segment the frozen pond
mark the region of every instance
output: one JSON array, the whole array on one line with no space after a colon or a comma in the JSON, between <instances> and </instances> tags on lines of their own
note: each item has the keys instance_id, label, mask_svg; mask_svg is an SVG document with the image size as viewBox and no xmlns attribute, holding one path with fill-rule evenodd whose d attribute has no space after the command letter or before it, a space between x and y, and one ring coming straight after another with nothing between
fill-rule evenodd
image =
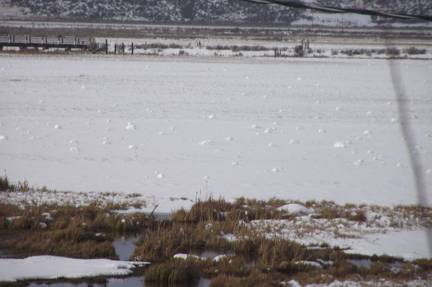
<instances>
[{"instance_id":1,"label":"frozen pond","mask_svg":"<svg viewBox=\"0 0 432 287\"><path fill-rule=\"evenodd\" d=\"M27 180L34 185L63 190L136 192L161 197L182 196L190 198L210 196L309 199L323 199L347 202L389 204L406 204L417 203L411 170L399 128L396 101L390 79L388 61L378 60L286 59L209 59L82 56L13 56L1 55L0 60L0 169L12 180ZM409 106L418 144L416 148L424 164L424 173L430 196L432 183L432 62L404 60L400 62L404 82L410 99Z\"/></svg>"}]
</instances>

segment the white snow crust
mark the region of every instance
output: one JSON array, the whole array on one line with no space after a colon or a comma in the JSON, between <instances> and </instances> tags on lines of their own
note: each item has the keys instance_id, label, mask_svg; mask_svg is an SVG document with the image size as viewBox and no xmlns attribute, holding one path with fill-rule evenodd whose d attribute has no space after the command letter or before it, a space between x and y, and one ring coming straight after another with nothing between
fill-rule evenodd
<instances>
[{"instance_id":1,"label":"white snow crust","mask_svg":"<svg viewBox=\"0 0 432 287\"><path fill-rule=\"evenodd\" d=\"M148 263L142 262L118 261L103 259L78 259L53 256L35 256L22 259L0 259L0 282L13 282L18 280L37 279L75 278L92 277L101 275L106 276L117 276L130 274L133 267L144 265Z\"/></svg>"}]
</instances>

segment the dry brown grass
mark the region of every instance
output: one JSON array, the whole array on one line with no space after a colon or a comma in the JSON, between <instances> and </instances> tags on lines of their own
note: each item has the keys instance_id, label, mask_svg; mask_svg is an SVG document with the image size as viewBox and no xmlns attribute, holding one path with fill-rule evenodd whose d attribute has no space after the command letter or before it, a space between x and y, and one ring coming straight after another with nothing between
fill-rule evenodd
<instances>
[{"instance_id":1,"label":"dry brown grass","mask_svg":"<svg viewBox=\"0 0 432 287\"><path fill-rule=\"evenodd\" d=\"M30 187L27 181L19 182L16 184L14 184L10 183L7 177L8 176L0 176L0 192L3 191L11 191L26 192L30 190Z\"/></svg>"},{"instance_id":2,"label":"dry brown grass","mask_svg":"<svg viewBox=\"0 0 432 287\"><path fill-rule=\"evenodd\" d=\"M145 214L135 214L125 216L110 212L111 207L101 207L96 204L81 207L52 205L27 206L23 208L13 205L0 203L0 229L19 230L41 230L41 222L47 225L42 229L51 230L65 229L69 226L82 226L91 231L98 232L116 232L120 231L129 232L140 230L144 228L150 224L150 220Z\"/></svg>"},{"instance_id":3,"label":"dry brown grass","mask_svg":"<svg viewBox=\"0 0 432 287\"><path fill-rule=\"evenodd\" d=\"M186 224L172 223L174 224L162 225L157 226L154 230L147 230L142 236L142 241L140 245L138 245L133 255L141 260L147 260L155 262L158 262L170 259L175 253L184 253L201 252L205 250L229 250L231 246L229 242L218 236L201 223L192 225Z\"/></svg>"},{"instance_id":4,"label":"dry brown grass","mask_svg":"<svg viewBox=\"0 0 432 287\"><path fill-rule=\"evenodd\" d=\"M135 232L144 228L151 223L146 215L140 214L125 216L110 212L109 208L101 208L97 204L81 207L50 205L30 206L22 208L9 204L0 204L0 239L3 238L1 246L14 253L20 253L28 255L45 254L86 258L97 258L101 257L116 258L115 252L112 246L113 236L109 235L116 233Z\"/></svg>"},{"instance_id":5,"label":"dry brown grass","mask_svg":"<svg viewBox=\"0 0 432 287\"><path fill-rule=\"evenodd\" d=\"M221 253L229 253L234 255L216 263L208 260L196 260L195 265L201 275L214 278L210 286L272 286L279 283L283 280L295 279L303 283L327 283L336 279L345 280L360 280L367 279L376 280L380 278L397 278L401 280L423 278L431 268L429 262L420 262L420 272L413 269L414 264L396 258L385 256L375 256L347 255L341 249L328 247L324 245L317 249L310 249L300 244L284 239L272 239L247 228L242 222L258 218L263 219L271 219L284 217L276 208L287 202L277 200L267 201L250 200L242 198L233 203L228 203L220 199L197 203L190 211L181 210L174 214L172 221L160 223L145 231L142 241L135 251L135 256L142 260L148 260L162 263L171 261L174 254L178 253L197 254L206 250L212 250ZM364 221L365 217L360 206L352 205L340 206L332 202L308 202L306 206L313 207L321 217L330 218L343 218L356 221ZM356 266L349 261L356 258L361 259L370 259L372 263L370 268ZM301 261L313 261L317 263L320 259L334 264L324 265L320 268ZM390 266L396 262L402 262L399 274L392 274ZM237 240L229 241L224 238L223 234L235 234Z\"/></svg>"},{"instance_id":6,"label":"dry brown grass","mask_svg":"<svg viewBox=\"0 0 432 287\"><path fill-rule=\"evenodd\" d=\"M82 230L69 228L69 229L58 231L38 232L24 233L13 240L7 241L5 243L9 249L15 253L29 255L46 254L79 258L110 258L115 259L117 258L112 243L112 239L108 238L97 238L93 233L89 233Z\"/></svg>"},{"instance_id":7,"label":"dry brown grass","mask_svg":"<svg viewBox=\"0 0 432 287\"><path fill-rule=\"evenodd\" d=\"M6 191L10 189L11 187L11 186L7 177L1 177L0 175L0 191Z\"/></svg>"},{"instance_id":8,"label":"dry brown grass","mask_svg":"<svg viewBox=\"0 0 432 287\"><path fill-rule=\"evenodd\" d=\"M200 269L198 266L196 261L192 260L172 260L167 262L154 265L147 269L145 273L145 283L155 283L159 285L166 286L172 286L175 284L191 284L198 280L200 273Z\"/></svg>"},{"instance_id":9,"label":"dry brown grass","mask_svg":"<svg viewBox=\"0 0 432 287\"><path fill-rule=\"evenodd\" d=\"M217 276L212 279L210 283L210 287L236 287L240 286L245 287L266 287L281 286L280 281L281 283L281 277L274 274L264 273L258 270L255 270L248 275L249 276L240 277L222 274Z\"/></svg>"},{"instance_id":10,"label":"dry brown grass","mask_svg":"<svg viewBox=\"0 0 432 287\"><path fill-rule=\"evenodd\" d=\"M135 258L155 263L147 272L146 280L160 284L172 284L176 282L192 282L199 276L213 277L212 286L278 286L279 282L294 279L302 283L326 283L335 279L344 280L375 280L382 278L404 280L426 277L432 270L431 260L418 260L413 263L386 256L377 256L347 255L342 250L323 245L322 248L312 249L288 240L268 237L252 229L245 222L256 219L270 219L291 218L276 209L287 202L275 199L263 201L242 198L231 204L221 199L197 202L189 211L181 210L173 214L172 220L156 221L149 219L144 215L134 215L124 216L111 212L119 206L100 207L97 203L83 207L45 205L33 206L23 209L13 205L0 204L0 236L5 232L14 232L19 236L12 236L0 241L1 245L28 254L48 254L87 258L102 257L114 258L115 254L111 244L113 239L110 235L114 232L140 231L141 238L134 253ZM320 202L310 201L305 204L308 208L313 208L319 217L331 219L342 218L361 222L366 219L361 206L351 205L340 206L332 202ZM200 254L203 250L232 255L218 262L207 260L172 260L175 253ZM429 209L397 207L408 215L430 213ZM370 259L372 263L371 268L359 267L350 262L351 259ZM320 268L300 261L332 261L334 265L324 265ZM396 263L400 268L397 274L391 271L391 265ZM234 235L236 240L230 240L226 235ZM95 234L101 232L108 234L103 236ZM50 213L51 218L47 218L46 212ZM41 222L47 225L42 227Z\"/></svg>"}]
</instances>

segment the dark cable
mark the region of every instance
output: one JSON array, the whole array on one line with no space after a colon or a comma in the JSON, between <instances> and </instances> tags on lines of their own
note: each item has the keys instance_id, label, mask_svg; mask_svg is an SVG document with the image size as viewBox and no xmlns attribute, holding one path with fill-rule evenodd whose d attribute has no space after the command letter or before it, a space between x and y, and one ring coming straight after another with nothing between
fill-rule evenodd
<instances>
[{"instance_id":1,"label":"dark cable","mask_svg":"<svg viewBox=\"0 0 432 287\"><path fill-rule=\"evenodd\" d=\"M266 4L264 5L273 4L281 5L283 6L292 8L309 9L318 11L326 13L338 13L336 14L351 13L365 15L401 19L411 20L432 21L432 16L426 15L419 15L400 13L393 13L381 11L367 9L353 8L345 8L337 7L333 6L321 5L317 3L306 3L301 1L291 0L240 0L243 1L259 4Z\"/></svg>"}]
</instances>

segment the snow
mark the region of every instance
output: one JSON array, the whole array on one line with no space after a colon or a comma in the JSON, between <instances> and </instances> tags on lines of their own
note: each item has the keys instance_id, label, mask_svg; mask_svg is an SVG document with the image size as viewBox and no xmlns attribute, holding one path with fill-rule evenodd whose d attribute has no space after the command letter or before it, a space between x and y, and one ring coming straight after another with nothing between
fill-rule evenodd
<instances>
[{"instance_id":1,"label":"snow","mask_svg":"<svg viewBox=\"0 0 432 287\"><path fill-rule=\"evenodd\" d=\"M224 254L220 254L222 255L218 255L213 258L212 261L217 262L219 262L226 259L227 257L228 259L228 256Z\"/></svg>"},{"instance_id":2,"label":"snow","mask_svg":"<svg viewBox=\"0 0 432 287\"><path fill-rule=\"evenodd\" d=\"M346 252L350 253L354 253L368 255L383 255L383 254L391 256L400 257L408 260L422 258L432 258L432 254L430 248L428 240L432 235L432 230L403 230L401 231L393 231L381 234L368 234L359 239L337 239L330 243L333 245L344 246L349 246L351 249Z\"/></svg>"},{"instance_id":3,"label":"snow","mask_svg":"<svg viewBox=\"0 0 432 287\"><path fill-rule=\"evenodd\" d=\"M233 242L237 240L237 238L234 234L228 233L230 234L225 234L221 237L224 239L230 242Z\"/></svg>"},{"instance_id":4,"label":"snow","mask_svg":"<svg viewBox=\"0 0 432 287\"><path fill-rule=\"evenodd\" d=\"M212 256L200 256L192 254L178 253L172 256L175 259L185 260L189 259L198 260L206 260L210 259L215 262L219 262L229 257L225 254L221 254Z\"/></svg>"},{"instance_id":5,"label":"snow","mask_svg":"<svg viewBox=\"0 0 432 287\"><path fill-rule=\"evenodd\" d=\"M127 130L135 130L136 128L134 124L129 122L128 122L125 128Z\"/></svg>"},{"instance_id":6,"label":"snow","mask_svg":"<svg viewBox=\"0 0 432 287\"><path fill-rule=\"evenodd\" d=\"M318 283L302 285L298 282L294 280L291 280L287 282L281 282L282 286L295 287L344 287L378 287L425 287L430 286L430 280L411 280L407 281L399 282L393 280L389 281L383 279L376 281L368 281L364 280L360 281L352 281L348 280L344 281L335 280L329 283Z\"/></svg>"},{"instance_id":7,"label":"snow","mask_svg":"<svg viewBox=\"0 0 432 287\"><path fill-rule=\"evenodd\" d=\"M293 240L311 247L318 246L325 243L331 246L337 246L347 250L344 252L351 253L369 255L386 255L405 258L409 260L421 258L432 258L432 251L429 246L428 239L431 235L432 230L421 228L410 228L403 225L398 228L390 227L395 224L383 216L373 222L369 221L361 224L357 223L349 223L348 221L340 219L331 220L321 219L314 219L307 216L302 216L293 221L281 220L262 220L252 221L249 226L260 232L265 232L266 236L270 238L281 238Z\"/></svg>"},{"instance_id":8,"label":"snow","mask_svg":"<svg viewBox=\"0 0 432 287\"><path fill-rule=\"evenodd\" d=\"M204 199L210 196L234 198L244 196L264 199L273 197L303 200L333 200L340 203L417 204L415 189L409 161L397 121L390 122L391 118L398 118L395 94L392 89L387 62L382 60L288 59L153 58L143 57L84 56L2 55L0 59L0 119L0 134L8 137L0 142L0 168L12 181L27 180L31 185L75 192L79 191L138 193L152 202L162 201L166 206L159 205L158 210L170 210L199 196ZM398 61L407 93L417 144L424 147L416 152L425 164L424 176L428 195L432 195L432 174L426 172L432 161L431 129L432 115L430 61ZM333 148L335 142L344 142L344 148ZM126 129L129 122L135 126L135 130ZM110 144L103 144L103 138L109 139ZM171 197L188 199L170 201ZM352 164L361 159L359 166ZM57 124L62 129L52 129ZM318 133L319 128L327 132ZM209 115L216 115L211 121Z\"/></svg>"},{"instance_id":9,"label":"snow","mask_svg":"<svg viewBox=\"0 0 432 287\"><path fill-rule=\"evenodd\" d=\"M295 264L298 264L307 265L311 267L318 268L322 268L321 264L317 262L313 261L307 261L304 260L300 261L296 261Z\"/></svg>"},{"instance_id":10,"label":"snow","mask_svg":"<svg viewBox=\"0 0 432 287\"><path fill-rule=\"evenodd\" d=\"M173 258L176 259L186 260L189 259L194 259L201 260L202 258L198 256L189 254L181 253L180 253L173 255Z\"/></svg>"},{"instance_id":11,"label":"snow","mask_svg":"<svg viewBox=\"0 0 432 287\"><path fill-rule=\"evenodd\" d=\"M345 143L340 141L336 141L338 142L335 142L333 146L335 147L333 148L345 148Z\"/></svg>"},{"instance_id":12,"label":"snow","mask_svg":"<svg viewBox=\"0 0 432 287\"><path fill-rule=\"evenodd\" d=\"M312 211L304 206L300 204L291 203L280 207L278 209L279 211L283 211L288 213L291 214L310 214Z\"/></svg>"},{"instance_id":13,"label":"snow","mask_svg":"<svg viewBox=\"0 0 432 287\"><path fill-rule=\"evenodd\" d=\"M176 259L180 259L184 260L188 259L189 255L187 254L182 253L179 253L172 256L174 257L172 258Z\"/></svg>"},{"instance_id":14,"label":"snow","mask_svg":"<svg viewBox=\"0 0 432 287\"><path fill-rule=\"evenodd\" d=\"M75 278L103 276L116 276L127 275L132 273L131 269L138 266L142 266L149 263L143 262L117 261L105 259L79 259L51 256L35 256L22 259L0 259L0 282L12 282L20 280L37 279Z\"/></svg>"}]
</instances>

